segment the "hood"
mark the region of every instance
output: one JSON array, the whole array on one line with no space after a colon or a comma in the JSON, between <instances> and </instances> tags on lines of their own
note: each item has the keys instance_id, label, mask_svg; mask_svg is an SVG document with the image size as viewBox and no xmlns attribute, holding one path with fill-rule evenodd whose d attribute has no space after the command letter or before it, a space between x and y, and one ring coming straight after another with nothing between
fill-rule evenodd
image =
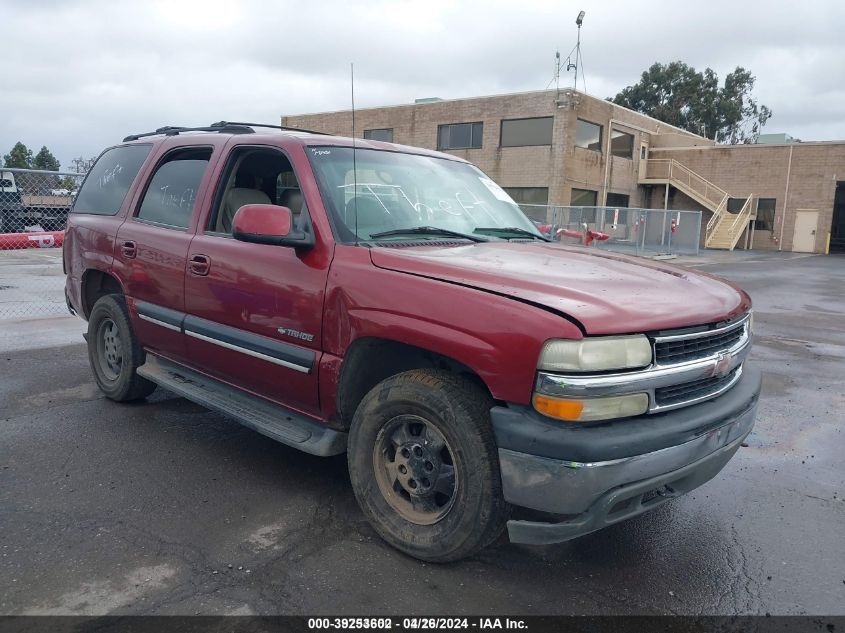
<instances>
[{"instance_id":1,"label":"hood","mask_svg":"<svg viewBox=\"0 0 845 633\"><path fill-rule=\"evenodd\" d=\"M370 250L373 264L381 268L475 288L535 304L566 315L579 323L588 335L639 333L720 322L734 317L750 309L750 299L743 291L727 282L709 275L643 259L581 247L568 247L555 244L489 242L464 246L442 247L409 247L393 248L375 247Z\"/></svg>"}]
</instances>

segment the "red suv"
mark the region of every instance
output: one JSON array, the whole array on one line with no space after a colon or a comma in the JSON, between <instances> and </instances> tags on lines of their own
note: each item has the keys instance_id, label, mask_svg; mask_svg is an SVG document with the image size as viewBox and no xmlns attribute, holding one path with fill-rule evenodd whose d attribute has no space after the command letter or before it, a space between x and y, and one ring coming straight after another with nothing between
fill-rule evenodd
<instances>
[{"instance_id":1,"label":"red suv","mask_svg":"<svg viewBox=\"0 0 845 633\"><path fill-rule=\"evenodd\" d=\"M69 309L87 319L89 359L98 386L113 401L131 401L147 397L157 385L223 413L276 440L314 455L346 454L355 495L371 524L392 546L426 561L448 561L468 556L494 541L505 526L514 543L562 542L644 512L709 480L730 460L753 426L761 381L760 372L744 363L751 341L751 303L745 292L720 279L648 261L550 242L497 184L463 159L422 149L283 129L255 132L261 126L220 122L206 128L167 128L128 137L102 154L82 185L68 224L64 251Z\"/></svg>"}]
</instances>

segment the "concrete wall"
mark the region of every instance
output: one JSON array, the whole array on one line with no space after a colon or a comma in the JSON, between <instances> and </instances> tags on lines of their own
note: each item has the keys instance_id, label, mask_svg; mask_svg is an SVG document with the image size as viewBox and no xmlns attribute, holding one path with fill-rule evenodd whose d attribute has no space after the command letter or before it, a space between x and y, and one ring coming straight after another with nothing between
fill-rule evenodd
<instances>
[{"instance_id":1,"label":"concrete wall","mask_svg":"<svg viewBox=\"0 0 845 633\"><path fill-rule=\"evenodd\" d=\"M788 145L748 145L663 149L651 151L654 158L673 158L729 192L732 197L742 198L752 194L757 198L776 198L774 231L755 231L753 249L792 250L793 234L797 209L819 211L815 245L815 252L824 252L832 220L834 198L837 180L845 180L845 143L796 143ZM700 209L700 205L679 193L670 203L670 207ZM778 242L782 233L783 242Z\"/></svg>"}]
</instances>

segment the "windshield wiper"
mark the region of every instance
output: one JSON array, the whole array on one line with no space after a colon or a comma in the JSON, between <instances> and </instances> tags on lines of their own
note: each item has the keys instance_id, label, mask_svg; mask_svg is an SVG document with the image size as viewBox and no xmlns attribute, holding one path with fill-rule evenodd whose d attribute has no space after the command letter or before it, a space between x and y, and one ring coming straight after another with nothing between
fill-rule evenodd
<instances>
[{"instance_id":1,"label":"windshield wiper","mask_svg":"<svg viewBox=\"0 0 845 633\"><path fill-rule=\"evenodd\" d=\"M490 240L480 236L468 234L432 226L419 226L400 229L395 229L372 234L371 233L370 238L376 238L407 235L437 235L455 237L469 240L475 242L486 242Z\"/></svg>"},{"instance_id":2,"label":"windshield wiper","mask_svg":"<svg viewBox=\"0 0 845 633\"><path fill-rule=\"evenodd\" d=\"M512 234L518 236L526 236L548 242L552 241L548 238L537 234L529 230L518 227L479 227L473 231L477 233L483 233L487 232L495 234L503 233L508 234Z\"/></svg>"}]
</instances>

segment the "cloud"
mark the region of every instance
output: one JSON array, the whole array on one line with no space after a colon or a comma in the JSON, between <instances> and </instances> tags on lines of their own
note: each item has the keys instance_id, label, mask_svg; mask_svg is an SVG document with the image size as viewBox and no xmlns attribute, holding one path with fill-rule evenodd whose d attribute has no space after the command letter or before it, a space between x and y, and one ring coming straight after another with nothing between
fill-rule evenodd
<instances>
[{"instance_id":1,"label":"cloud","mask_svg":"<svg viewBox=\"0 0 845 633\"><path fill-rule=\"evenodd\" d=\"M3 88L0 92L0 152L4 153L19 139L31 147L49 146L66 166L75 155L91 156L126 135L168 124L206 124L220 119L277 122L280 115L341 109L349 105L349 62L355 62L357 104L361 107L409 102L424 95L449 98L546 88L552 78L555 49L566 55L574 44L578 4L526 1L451 2L435 0L281 2L202 0L119 2L101 0L53 2L5 0L0 38L4 43ZM837 29L845 20L845 4L805 1L798 7L759 2L677 3L662 0L648 3L621 2L584 3L587 13L582 31L583 70L588 92L603 98L630 84L654 61L682 60L698 68L711 67L722 76L740 64L757 75L757 97L775 111L766 131L785 131L807 140L845 138L845 120L840 116L844 90L834 80L845 72L845 48ZM560 81L571 84L571 72Z\"/></svg>"}]
</instances>

